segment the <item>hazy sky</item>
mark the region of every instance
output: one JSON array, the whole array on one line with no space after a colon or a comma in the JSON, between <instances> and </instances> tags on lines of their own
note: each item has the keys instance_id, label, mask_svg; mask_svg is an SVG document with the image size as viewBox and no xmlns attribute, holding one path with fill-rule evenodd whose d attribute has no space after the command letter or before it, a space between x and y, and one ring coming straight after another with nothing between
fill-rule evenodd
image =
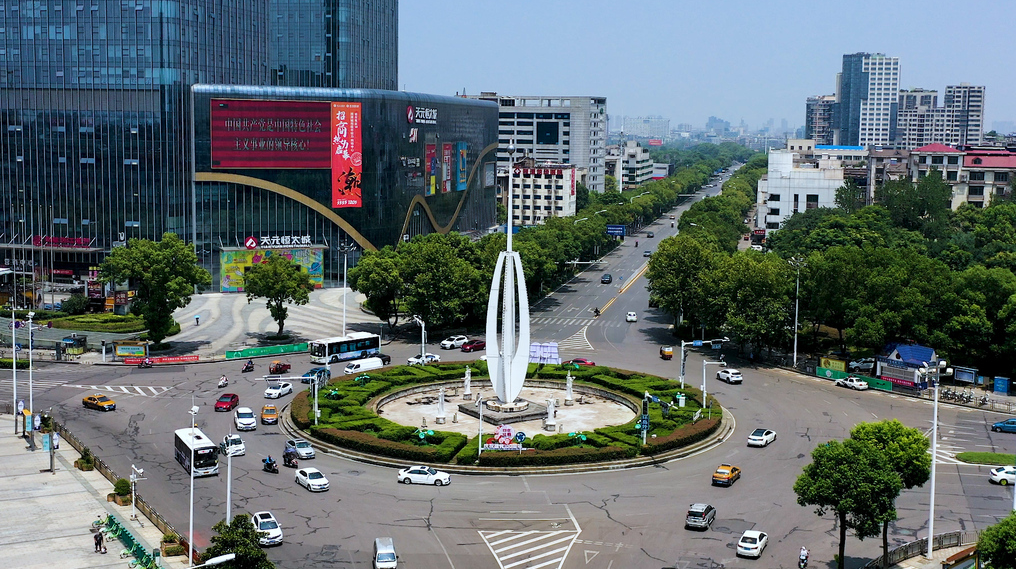
<instances>
[{"instance_id":1,"label":"hazy sky","mask_svg":"<svg viewBox=\"0 0 1016 569\"><path fill-rule=\"evenodd\" d=\"M992 121L1016 120L1016 74L1011 46L1016 1L949 0L824 2L788 0L757 1L599 0L400 0L399 84L405 90L448 95L492 91L512 95L605 95L609 114L636 116L655 114L701 127L711 114L737 124L743 119L753 128L774 117L777 127L785 117L791 126L803 126L806 97L832 93L844 53L879 52L900 58L902 88L921 87L943 91L946 85L964 82L986 86L985 127L990 130Z\"/></svg>"}]
</instances>

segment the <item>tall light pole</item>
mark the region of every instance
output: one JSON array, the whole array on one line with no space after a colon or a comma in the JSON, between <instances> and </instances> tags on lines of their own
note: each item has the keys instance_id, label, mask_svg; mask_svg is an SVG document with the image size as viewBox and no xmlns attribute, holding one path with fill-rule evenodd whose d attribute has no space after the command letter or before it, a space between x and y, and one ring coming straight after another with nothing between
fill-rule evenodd
<instances>
[{"instance_id":1,"label":"tall light pole","mask_svg":"<svg viewBox=\"0 0 1016 569\"><path fill-rule=\"evenodd\" d=\"M233 454L232 449L227 447L228 452L227 453L227 488L226 511L226 523L229 524L232 518L231 515L231 463ZM231 426L228 435L231 436Z\"/></svg>"},{"instance_id":2,"label":"tall light pole","mask_svg":"<svg viewBox=\"0 0 1016 569\"><path fill-rule=\"evenodd\" d=\"M801 266L804 265L803 260L797 257L792 257L790 261L791 265L796 269L797 273L796 281L795 306L793 349L793 367L797 368L798 338L798 327L799 305L800 273Z\"/></svg>"},{"instance_id":3,"label":"tall light pole","mask_svg":"<svg viewBox=\"0 0 1016 569\"><path fill-rule=\"evenodd\" d=\"M32 355L34 344L33 319L35 315L34 311L30 311L28 314L28 333L29 363L29 409L30 413L34 413L34 400L33 377L33 355ZM33 290L33 297L34 295L34 288Z\"/></svg>"},{"instance_id":4,"label":"tall light pole","mask_svg":"<svg viewBox=\"0 0 1016 569\"><path fill-rule=\"evenodd\" d=\"M193 569L193 551L194 493L194 458L193 439L196 422L196 417L200 408L194 404L188 413L191 415L191 441L190 474L190 493L189 516L188 558L188 567Z\"/></svg>"},{"instance_id":5,"label":"tall light pole","mask_svg":"<svg viewBox=\"0 0 1016 569\"><path fill-rule=\"evenodd\" d=\"M15 310L16 302L16 267L15 271L12 275L14 279L13 284L11 302L11 319L12 341L13 360L12 373L13 399L13 404L12 409L17 410L17 366L18 358L16 338L17 323ZM14 435L18 434L17 419L14 422Z\"/></svg>"},{"instance_id":6,"label":"tall light pole","mask_svg":"<svg viewBox=\"0 0 1016 569\"><path fill-rule=\"evenodd\" d=\"M193 566L193 569L198 569L212 566L221 564L235 559L236 555L235 553L230 553L212 558L206 561L203 565Z\"/></svg>"},{"instance_id":7,"label":"tall light pole","mask_svg":"<svg viewBox=\"0 0 1016 569\"><path fill-rule=\"evenodd\" d=\"M132 472L130 475L132 512L131 520L138 521L135 505L136 503L135 495L136 489L136 482L146 478L142 478L144 469L138 469L135 465L131 464Z\"/></svg>"},{"instance_id":8,"label":"tall light pole","mask_svg":"<svg viewBox=\"0 0 1016 569\"><path fill-rule=\"evenodd\" d=\"M415 314L412 318L415 323L421 327L421 347L420 358L422 363L426 364L425 357L426 352L425 347L426 340L425 329L425 324L421 317Z\"/></svg>"},{"instance_id":9,"label":"tall light pole","mask_svg":"<svg viewBox=\"0 0 1016 569\"><path fill-rule=\"evenodd\" d=\"M348 254L356 248L352 245L344 242L339 246L339 250L343 255L343 279L342 312L343 316L342 321L342 336L346 336L346 304L347 262Z\"/></svg>"},{"instance_id":10,"label":"tall light pole","mask_svg":"<svg viewBox=\"0 0 1016 569\"><path fill-rule=\"evenodd\" d=\"M946 363L936 357L934 364L934 384L933 388L934 394L931 453L932 457L930 481L930 497L928 531L928 542L926 556L928 559L932 559L933 549L934 527L935 495L937 452L938 424L939 390L939 372L940 366ZM922 362L923 366L922 370L926 377L931 380L932 370L927 362Z\"/></svg>"},{"instance_id":11,"label":"tall light pole","mask_svg":"<svg viewBox=\"0 0 1016 569\"><path fill-rule=\"evenodd\" d=\"M685 348L686 346L690 346L694 344L694 342L687 342L682 340L680 343L680 358L681 363L680 374L679 378L683 390L685 383L685 363L686 359Z\"/></svg>"},{"instance_id":12,"label":"tall light pole","mask_svg":"<svg viewBox=\"0 0 1016 569\"><path fill-rule=\"evenodd\" d=\"M707 398L706 379L706 367L709 365L726 365L726 362L722 360L722 353L720 361L710 361L704 360L702 367L702 383L701 387L702 395L702 404L703 408L706 407Z\"/></svg>"}]
</instances>

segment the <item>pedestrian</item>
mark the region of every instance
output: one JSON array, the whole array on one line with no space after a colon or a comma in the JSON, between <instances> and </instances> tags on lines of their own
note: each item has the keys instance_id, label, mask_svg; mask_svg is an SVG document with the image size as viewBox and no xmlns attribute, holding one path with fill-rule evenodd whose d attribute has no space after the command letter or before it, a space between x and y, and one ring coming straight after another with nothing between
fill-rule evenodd
<instances>
[{"instance_id":1,"label":"pedestrian","mask_svg":"<svg viewBox=\"0 0 1016 569\"><path fill-rule=\"evenodd\" d=\"M94 547L95 552L100 552L102 545L102 535L101 531L97 531L93 537Z\"/></svg>"},{"instance_id":2,"label":"pedestrian","mask_svg":"<svg viewBox=\"0 0 1016 569\"><path fill-rule=\"evenodd\" d=\"M200 321L199 318L200 318L199 315L195 315L195 325L198 326Z\"/></svg>"}]
</instances>

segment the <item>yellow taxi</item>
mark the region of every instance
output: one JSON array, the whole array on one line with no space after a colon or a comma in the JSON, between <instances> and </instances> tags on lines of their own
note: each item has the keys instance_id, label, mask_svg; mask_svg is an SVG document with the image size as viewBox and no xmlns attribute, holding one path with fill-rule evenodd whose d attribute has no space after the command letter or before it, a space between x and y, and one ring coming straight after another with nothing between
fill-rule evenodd
<instances>
[{"instance_id":1,"label":"yellow taxi","mask_svg":"<svg viewBox=\"0 0 1016 569\"><path fill-rule=\"evenodd\" d=\"M116 402L102 394L95 394L84 397L82 401L85 408L90 408L103 411L114 411L116 408Z\"/></svg>"},{"instance_id":2,"label":"yellow taxi","mask_svg":"<svg viewBox=\"0 0 1016 569\"><path fill-rule=\"evenodd\" d=\"M729 486L739 479L741 472L741 468L727 464L721 464L712 475L712 485L724 485Z\"/></svg>"},{"instance_id":3,"label":"yellow taxi","mask_svg":"<svg viewBox=\"0 0 1016 569\"><path fill-rule=\"evenodd\" d=\"M275 405L268 404L263 406L261 413L261 424L278 424L278 413L277 409Z\"/></svg>"}]
</instances>

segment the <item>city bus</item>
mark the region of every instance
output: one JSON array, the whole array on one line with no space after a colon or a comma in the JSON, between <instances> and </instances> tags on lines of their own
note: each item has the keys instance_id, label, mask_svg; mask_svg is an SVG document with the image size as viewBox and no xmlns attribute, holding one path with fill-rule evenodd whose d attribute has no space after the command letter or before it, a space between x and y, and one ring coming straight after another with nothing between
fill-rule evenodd
<instances>
[{"instance_id":1,"label":"city bus","mask_svg":"<svg viewBox=\"0 0 1016 569\"><path fill-rule=\"evenodd\" d=\"M363 332L352 332L345 336L320 339L309 342L308 347L312 363L319 364L333 364L339 362L376 356L380 351L381 340L380 335Z\"/></svg>"},{"instance_id":2,"label":"city bus","mask_svg":"<svg viewBox=\"0 0 1016 569\"><path fill-rule=\"evenodd\" d=\"M194 457L194 476L202 476L217 475L219 471L217 460L218 448L215 443L197 428L184 428L175 431L175 459L189 472L192 453Z\"/></svg>"}]
</instances>

